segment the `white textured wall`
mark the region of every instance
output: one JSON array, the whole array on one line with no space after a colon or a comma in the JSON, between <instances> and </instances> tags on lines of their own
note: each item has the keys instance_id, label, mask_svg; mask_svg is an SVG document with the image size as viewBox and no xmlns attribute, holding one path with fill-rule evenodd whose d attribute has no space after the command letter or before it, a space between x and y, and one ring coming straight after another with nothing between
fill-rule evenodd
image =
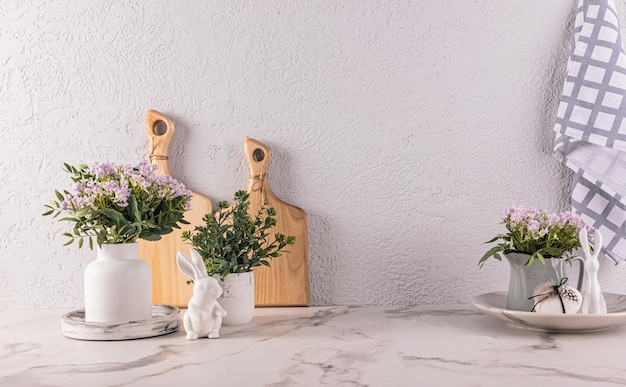
<instances>
[{"instance_id":1,"label":"white textured wall","mask_svg":"<svg viewBox=\"0 0 626 387\"><path fill-rule=\"evenodd\" d=\"M274 192L286 201L301 207L309 213L311 287L313 304L464 303L475 294L507 287L508 264L492 262L479 272L476 262L487 247L481 243L502 229L498 222L501 210L514 202L558 211L567 208L569 173L551 157L553 118L560 90L575 0L393 1L129 1L0 1L0 219L0 307L70 307L82 304L82 271L96 252L65 248L60 234L65 227L39 215L54 189L68 185L60 163L105 160L130 163L147 157L149 151L143 121L146 109L157 109L173 117L178 129L171 153L170 170L193 189L217 200L229 199L236 189L246 187L248 174L242 151L243 138L253 136L274 150L270 176ZM604 267L601 276L607 290L626 293L623 267Z\"/></svg>"}]
</instances>

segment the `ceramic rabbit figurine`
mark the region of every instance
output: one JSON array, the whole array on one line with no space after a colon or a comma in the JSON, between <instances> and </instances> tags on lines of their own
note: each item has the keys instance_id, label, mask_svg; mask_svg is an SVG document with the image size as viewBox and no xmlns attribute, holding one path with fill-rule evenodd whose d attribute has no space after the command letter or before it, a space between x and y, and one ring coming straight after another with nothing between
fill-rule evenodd
<instances>
[{"instance_id":1,"label":"ceramic rabbit figurine","mask_svg":"<svg viewBox=\"0 0 626 387\"><path fill-rule=\"evenodd\" d=\"M592 253L589 247L587 230L584 227L579 234L579 239L585 255L584 266L585 273L581 290L583 299L581 311L582 314L603 314L607 313L607 309L605 300L600 288L598 277L599 263L598 256L600 252L602 244L602 236L598 230L594 230L594 248Z\"/></svg>"},{"instance_id":2,"label":"ceramic rabbit figurine","mask_svg":"<svg viewBox=\"0 0 626 387\"><path fill-rule=\"evenodd\" d=\"M186 340L194 340L199 337L218 338L222 322L222 318L227 314L225 310L217 301L223 292L221 287L216 279L208 276L204 263L199 253L195 250L191 249L191 260L189 259L179 251L176 258L179 269L187 276L194 281L193 295L188 304L188 309L183 318L183 324L184 328L187 333Z\"/></svg>"}]
</instances>

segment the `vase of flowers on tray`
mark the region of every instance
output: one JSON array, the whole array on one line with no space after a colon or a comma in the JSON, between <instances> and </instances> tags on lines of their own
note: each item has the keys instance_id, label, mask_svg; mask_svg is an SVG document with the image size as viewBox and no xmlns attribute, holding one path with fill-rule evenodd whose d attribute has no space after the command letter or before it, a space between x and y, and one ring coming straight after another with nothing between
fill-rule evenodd
<instances>
[{"instance_id":1,"label":"vase of flowers on tray","mask_svg":"<svg viewBox=\"0 0 626 387\"><path fill-rule=\"evenodd\" d=\"M500 242L484 254L479 263L479 268L483 266L488 259L492 257L501 261L503 254L510 265L510 278L507 299L507 309L526 311L530 311L534 308L533 292L540 286L548 282L555 284L567 277L567 272L572 260L577 260L582 264L582 258L572 256L573 252L580 247L579 234L580 230L584 228L590 233L593 229L578 216L569 212L550 214L546 211L520 206L513 206L502 213L502 222L507 229L507 233L497 235L487 243ZM582 278L584 271L581 266L579 273L578 289L581 288Z\"/></svg>"},{"instance_id":2,"label":"vase of flowers on tray","mask_svg":"<svg viewBox=\"0 0 626 387\"><path fill-rule=\"evenodd\" d=\"M56 199L50 202L44 215L54 217L73 224L72 230L63 234L68 240L65 245L77 242L79 249L85 245L97 249L97 259L86 266L84 277L85 299L85 321L90 322L112 322L145 320L152 317L152 276L149 264L139 258L137 239L154 241L169 233L180 224L187 224L183 219L184 212L190 207L191 192L181 183L170 176L155 174L155 167L145 160L136 165L121 165L109 163L96 163L90 167L84 164L74 166L64 163L64 170L71 175L73 183L72 190L55 191Z\"/></svg>"}]
</instances>

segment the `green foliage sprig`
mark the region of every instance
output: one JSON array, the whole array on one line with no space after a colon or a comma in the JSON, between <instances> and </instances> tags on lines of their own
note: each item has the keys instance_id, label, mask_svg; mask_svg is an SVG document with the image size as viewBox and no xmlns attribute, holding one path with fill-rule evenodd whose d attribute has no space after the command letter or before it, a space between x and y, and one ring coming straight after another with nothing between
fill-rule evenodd
<instances>
[{"instance_id":1,"label":"green foliage sprig","mask_svg":"<svg viewBox=\"0 0 626 387\"><path fill-rule=\"evenodd\" d=\"M205 263L209 275L219 274L223 279L230 273L238 273L249 272L255 267L263 265L270 267L269 260L280 256L282 251L286 246L295 244L296 236L286 236L280 233L274 233L271 239L268 230L276 226L276 210L272 207L268 208L262 207L255 216L251 216L248 211L250 205L248 192L241 190L234 193L234 203L231 207L227 201L218 202L219 211L214 214L210 212L203 217L204 225L195 227L193 232L188 230L183 232L183 240L189 241L193 248L199 252Z\"/></svg>"},{"instance_id":2,"label":"green foliage sprig","mask_svg":"<svg viewBox=\"0 0 626 387\"><path fill-rule=\"evenodd\" d=\"M57 220L74 223L72 231L62 234L70 239L64 245L72 244L76 239L80 249L86 240L92 250L94 246L94 238L98 245L135 242L139 239L154 241L161 239L161 235L167 234L179 227L177 223L188 224L183 218L185 211L190 208L191 192L181 183L170 176L155 174L155 167L145 160L136 165L120 165L108 163L95 163L91 168L84 164L74 166L64 163L64 170L71 175L71 179L74 183L72 190L55 191L56 199L51 201L43 215L57 217L62 214L68 215Z\"/></svg>"},{"instance_id":3,"label":"green foliage sprig","mask_svg":"<svg viewBox=\"0 0 626 387\"><path fill-rule=\"evenodd\" d=\"M482 267L487 260L492 257L500 261L502 260L500 253L515 252L531 255L525 265L530 266L536 259L545 265L545 258L569 258L574 250L581 247L578 234L583 227L590 233L594 230L579 217L569 212L557 214L549 214L545 211L521 206L513 206L502 213L502 220L509 233L497 235L486 243L492 243L501 239L501 242L487 251L479 261L479 267Z\"/></svg>"}]
</instances>

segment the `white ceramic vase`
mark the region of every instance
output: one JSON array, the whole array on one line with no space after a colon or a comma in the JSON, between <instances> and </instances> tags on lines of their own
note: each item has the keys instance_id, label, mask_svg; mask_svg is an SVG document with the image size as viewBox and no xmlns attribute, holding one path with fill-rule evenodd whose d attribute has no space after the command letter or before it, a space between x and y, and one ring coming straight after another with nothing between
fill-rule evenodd
<instances>
[{"instance_id":1,"label":"white ceramic vase","mask_svg":"<svg viewBox=\"0 0 626 387\"><path fill-rule=\"evenodd\" d=\"M218 274L213 277L218 279L223 290L223 294L219 301L220 305L226 310L227 314L221 322L225 325L238 325L248 323L253 317L255 307L254 298L254 271L242 273L230 273L222 280Z\"/></svg>"},{"instance_id":2,"label":"white ceramic vase","mask_svg":"<svg viewBox=\"0 0 626 387\"><path fill-rule=\"evenodd\" d=\"M137 242L124 244L104 244L97 251L97 259L86 266L84 274L85 308L85 322L126 322L150 319L152 315L152 274L150 265L139 257Z\"/></svg>"}]
</instances>

